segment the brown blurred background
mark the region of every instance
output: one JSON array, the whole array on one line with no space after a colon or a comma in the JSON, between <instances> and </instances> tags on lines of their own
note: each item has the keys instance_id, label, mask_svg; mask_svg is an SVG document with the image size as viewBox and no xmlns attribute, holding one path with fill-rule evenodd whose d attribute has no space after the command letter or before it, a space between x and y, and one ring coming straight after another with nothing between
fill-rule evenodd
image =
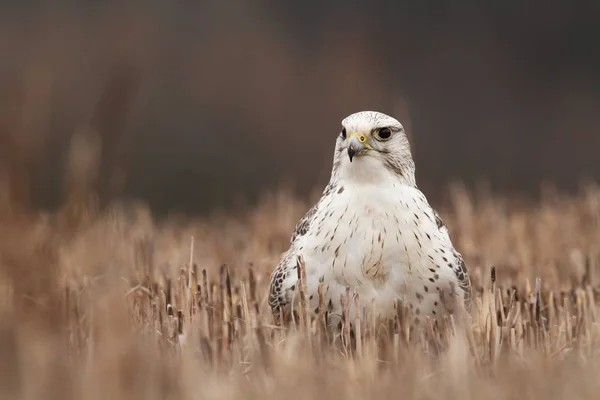
<instances>
[{"instance_id":1,"label":"brown blurred background","mask_svg":"<svg viewBox=\"0 0 600 400\"><path fill-rule=\"evenodd\" d=\"M240 195L252 202L257 195L289 180L301 194L322 185L328 180L334 141L343 117L361 109L379 110L396 116L410 130L419 184L434 203L444 199L440 185L458 179L471 183L485 178L497 192L535 194L544 179L572 191L582 177L599 178L600 74L600 7L597 1L463 1L329 1L219 1L173 2L159 1L87 2L70 0L59 2L25 1L2 5L0 20L0 164L6 166L2 180L12 173L13 191L29 191L35 207L54 208L63 200L70 145L78 134L88 138L86 143L101 143L97 175L92 178L104 201L116 196L148 200L155 211L203 212L216 206L229 207ZM26 163L28 172L16 179L11 164Z\"/></svg>"}]
</instances>

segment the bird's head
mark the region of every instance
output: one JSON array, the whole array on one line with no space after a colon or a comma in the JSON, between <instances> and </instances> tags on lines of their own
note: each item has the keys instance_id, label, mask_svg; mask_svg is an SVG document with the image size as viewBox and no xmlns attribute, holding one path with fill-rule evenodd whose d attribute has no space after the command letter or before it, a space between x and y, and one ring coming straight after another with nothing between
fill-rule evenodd
<instances>
[{"instance_id":1,"label":"bird's head","mask_svg":"<svg viewBox=\"0 0 600 400\"><path fill-rule=\"evenodd\" d=\"M378 176L390 174L398 177L409 184L414 185L414 165L407 136L403 127L399 121L382 113L371 111L361 111L353 114L342 120L341 131L337 138L334 162L334 170L345 175L349 174L366 179L374 178Z\"/></svg>"}]
</instances>

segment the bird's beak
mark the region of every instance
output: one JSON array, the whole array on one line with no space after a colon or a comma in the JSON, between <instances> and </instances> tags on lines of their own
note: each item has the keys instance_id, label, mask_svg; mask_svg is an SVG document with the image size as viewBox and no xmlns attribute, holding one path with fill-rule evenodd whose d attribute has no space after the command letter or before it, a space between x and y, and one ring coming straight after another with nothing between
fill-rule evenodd
<instances>
[{"instance_id":1,"label":"bird's beak","mask_svg":"<svg viewBox=\"0 0 600 400\"><path fill-rule=\"evenodd\" d=\"M349 138L348 149L348 153L351 163L354 156L362 153L367 150L371 148L367 141L367 137L365 135L357 133L353 133Z\"/></svg>"}]
</instances>

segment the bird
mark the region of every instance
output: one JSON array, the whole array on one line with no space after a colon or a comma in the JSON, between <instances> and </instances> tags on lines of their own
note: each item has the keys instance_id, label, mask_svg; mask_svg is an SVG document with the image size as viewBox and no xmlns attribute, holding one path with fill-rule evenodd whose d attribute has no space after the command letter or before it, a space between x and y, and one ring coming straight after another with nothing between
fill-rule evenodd
<instances>
[{"instance_id":1,"label":"bird","mask_svg":"<svg viewBox=\"0 0 600 400\"><path fill-rule=\"evenodd\" d=\"M302 263L305 275L304 286L307 306L311 318L318 314L320 305L326 308L329 323L340 327L343 313L342 298L348 289L357 294L359 307L368 308L379 318L393 318L398 312L398 303L410 312L412 326L423 326L426 318L440 322L443 315L456 312L457 305L470 309L471 285L469 275L462 256L454 247L447 227L437 211L433 209L416 184L415 167L408 138L403 125L396 119L378 111L360 111L343 118L336 140L330 179L320 198L295 225L288 248L270 275L268 303L276 320L300 308L299 268ZM354 301L349 301L350 316L354 316Z\"/></svg>"}]
</instances>

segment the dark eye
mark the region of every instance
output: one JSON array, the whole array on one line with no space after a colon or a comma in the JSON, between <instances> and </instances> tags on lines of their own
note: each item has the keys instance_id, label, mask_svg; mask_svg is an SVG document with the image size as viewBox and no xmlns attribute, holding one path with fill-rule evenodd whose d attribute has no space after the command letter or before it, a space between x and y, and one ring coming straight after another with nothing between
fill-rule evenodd
<instances>
[{"instance_id":1,"label":"dark eye","mask_svg":"<svg viewBox=\"0 0 600 400\"><path fill-rule=\"evenodd\" d=\"M344 127L342 127L341 133L341 137L344 139L346 139L347 133L346 128Z\"/></svg>"},{"instance_id":2,"label":"dark eye","mask_svg":"<svg viewBox=\"0 0 600 400\"><path fill-rule=\"evenodd\" d=\"M390 138L392 134L391 130L388 128L382 128L378 130L377 134L377 138L381 140L386 140Z\"/></svg>"}]
</instances>

